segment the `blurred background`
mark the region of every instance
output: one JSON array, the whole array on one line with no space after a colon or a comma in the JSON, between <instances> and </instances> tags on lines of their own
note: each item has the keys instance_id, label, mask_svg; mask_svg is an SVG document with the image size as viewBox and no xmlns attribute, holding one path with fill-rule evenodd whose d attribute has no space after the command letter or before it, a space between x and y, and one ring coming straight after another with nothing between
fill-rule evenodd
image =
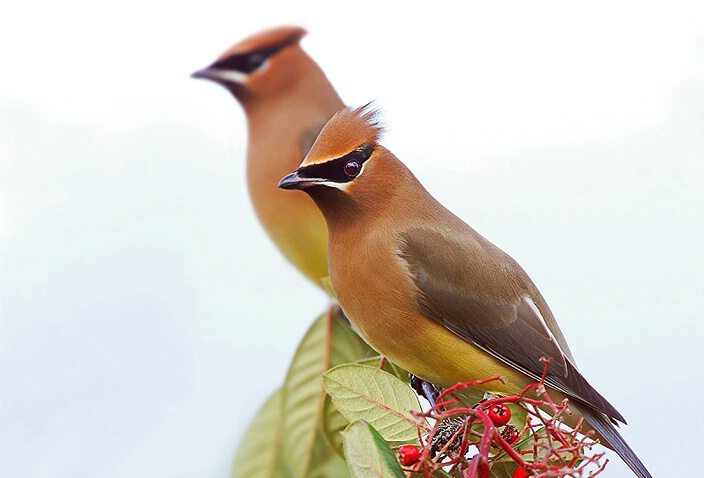
<instances>
[{"instance_id":1,"label":"blurred background","mask_svg":"<svg viewBox=\"0 0 704 478\"><path fill-rule=\"evenodd\" d=\"M0 477L225 477L244 428L265 397L281 382L299 339L328 300L282 259L259 226L249 204L244 180L245 122L239 106L222 87L188 78L238 40L260 29L281 24L301 24L311 32L302 45L319 62L347 104L359 105L376 98L389 128L384 144L404 160L439 200L519 261L537 283L556 315L585 376L616 405L631 424L622 432L655 476L695 476L700 470L704 352L701 302L704 291L704 6L699 2L671 2L654 7L637 2L593 2L579 7L559 2L480 4L357 1L339 5L321 1L278 2L48 1L28 1L2 5L0 17L0 335ZM605 476L630 477L628 470L616 457Z\"/></svg>"}]
</instances>

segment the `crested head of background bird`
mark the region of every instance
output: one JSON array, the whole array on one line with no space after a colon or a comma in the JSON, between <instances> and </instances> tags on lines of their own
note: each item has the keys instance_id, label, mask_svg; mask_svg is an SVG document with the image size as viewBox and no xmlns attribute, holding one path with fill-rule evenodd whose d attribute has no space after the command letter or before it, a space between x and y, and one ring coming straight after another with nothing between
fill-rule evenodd
<instances>
[{"instance_id":1,"label":"crested head of background bird","mask_svg":"<svg viewBox=\"0 0 704 478\"><path fill-rule=\"evenodd\" d=\"M329 256L331 280L341 306L358 333L380 353L412 373L441 387L503 375L505 382L492 382L475 391L473 399L485 392L510 395L539 380L544 369L543 356L552 358L546 382L557 401L569 397L571 409L581 414L607 445L614 449L640 478L651 476L615 428L616 422L625 422L620 413L586 381L577 368L566 341L544 299L524 270L511 258L435 200L401 161L379 143L380 128L375 111L365 107L354 110L343 109L328 122L298 169L281 180L278 187L304 190L320 208L329 227Z\"/></svg>"},{"instance_id":2,"label":"crested head of background bird","mask_svg":"<svg viewBox=\"0 0 704 478\"><path fill-rule=\"evenodd\" d=\"M303 195L293 197L276 188L276 183L282 176L298 166L327 120L345 106L321 69L301 47L300 41L307 31L298 27L279 27L254 34L234 45L209 66L194 73L193 77L211 80L223 86L234 95L244 109L248 126L247 175L249 193L258 218L271 238L287 259L316 284L321 286L321 279L328 276L327 257L327 232L324 219L311 200Z\"/></svg>"}]
</instances>

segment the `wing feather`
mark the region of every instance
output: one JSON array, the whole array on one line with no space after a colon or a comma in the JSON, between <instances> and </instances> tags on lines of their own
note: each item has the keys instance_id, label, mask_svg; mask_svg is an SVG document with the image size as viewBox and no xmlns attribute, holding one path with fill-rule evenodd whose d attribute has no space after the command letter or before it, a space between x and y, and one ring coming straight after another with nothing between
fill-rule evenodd
<instances>
[{"instance_id":1,"label":"wing feather","mask_svg":"<svg viewBox=\"0 0 704 478\"><path fill-rule=\"evenodd\" d=\"M415 228L400 235L400 256L406 263L420 292L419 305L423 313L460 337L536 380L540 379L545 367L540 357L550 357L552 360L546 381L547 385L592 406L614 419L625 422L619 412L587 382L577 369L569 352L565 353L555 335L563 336L555 324L551 329L530 293L537 290L523 270L507 255L470 229L466 234L422 228Z\"/></svg>"}]
</instances>

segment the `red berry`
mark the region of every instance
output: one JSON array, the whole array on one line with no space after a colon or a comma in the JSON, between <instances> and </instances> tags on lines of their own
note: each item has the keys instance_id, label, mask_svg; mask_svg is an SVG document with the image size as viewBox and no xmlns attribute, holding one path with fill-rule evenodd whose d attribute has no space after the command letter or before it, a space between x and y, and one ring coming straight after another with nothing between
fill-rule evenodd
<instances>
[{"instance_id":1,"label":"red berry","mask_svg":"<svg viewBox=\"0 0 704 478\"><path fill-rule=\"evenodd\" d=\"M514 444L518 440L519 434L518 430L516 426L512 424L507 424L500 432L501 436L510 444Z\"/></svg>"},{"instance_id":2,"label":"red berry","mask_svg":"<svg viewBox=\"0 0 704 478\"><path fill-rule=\"evenodd\" d=\"M398 450L398 454L400 463L405 466L409 466L417 463L420 458L421 453L419 449L415 446L411 445L402 445Z\"/></svg>"},{"instance_id":3,"label":"red berry","mask_svg":"<svg viewBox=\"0 0 704 478\"><path fill-rule=\"evenodd\" d=\"M518 467L514 472L512 476L512 478L526 478L530 476L528 472L523 468L522 467Z\"/></svg>"},{"instance_id":4,"label":"red berry","mask_svg":"<svg viewBox=\"0 0 704 478\"><path fill-rule=\"evenodd\" d=\"M511 417L511 412L508 406L502 403L498 403L491 406L488 411L488 415L494 425L498 427L502 426L506 424L510 421Z\"/></svg>"}]
</instances>

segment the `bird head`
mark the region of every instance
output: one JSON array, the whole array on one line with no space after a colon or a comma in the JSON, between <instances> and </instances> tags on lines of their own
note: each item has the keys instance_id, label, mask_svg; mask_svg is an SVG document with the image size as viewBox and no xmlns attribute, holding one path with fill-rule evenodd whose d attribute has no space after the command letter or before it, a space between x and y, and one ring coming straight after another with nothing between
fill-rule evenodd
<instances>
[{"instance_id":1,"label":"bird head","mask_svg":"<svg viewBox=\"0 0 704 478\"><path fill-rule=\"evenodd\" d=\"M341 218L347 212L382 208L394 192L398 190L398 185L407 178L410 172L392 153L378 143L383 130L377 110L366 105L356 109L344 109L335 114L322 129L311 149L297 170L283 178L279 183L280 188L301 190L309 194L320 208L329 224L331 217Z\"/></svg>"},{"instance_id":2,"label":"bird head","mask_svg":"<svg viewBox=\"0 0 704 478\"><path fill-rule=\"evenodd\" d=\"M287 90L303 72L306 55L299 45L300 39L308 33L303 28L292 26L284 26L259 32L244 39L227 50L213 63L207 67L193 73L191 77L211 80L225 87L239 100L244 103L255 97L274 94Z\"/></svg>"}]
</instances>

